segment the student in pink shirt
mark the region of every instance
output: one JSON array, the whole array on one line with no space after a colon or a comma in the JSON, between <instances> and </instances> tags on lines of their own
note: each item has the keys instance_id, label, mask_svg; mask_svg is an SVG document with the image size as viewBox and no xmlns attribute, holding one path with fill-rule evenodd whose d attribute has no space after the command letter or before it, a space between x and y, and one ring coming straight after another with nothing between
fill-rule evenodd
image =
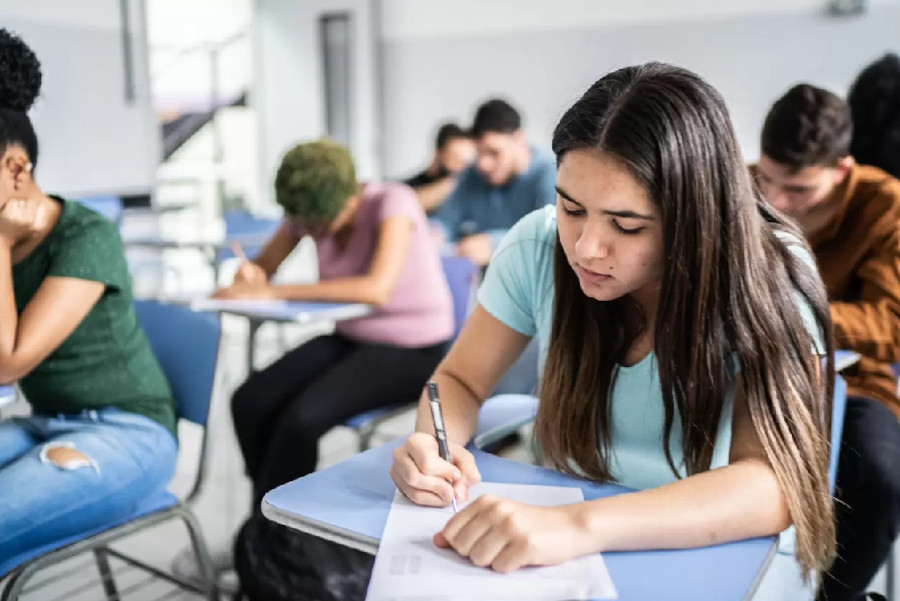
<instances>
[{"instance_id":1,"label":"student in pink shirt","mask_svg":"<svg viewBox=\"0 0 900 601\"><path fill-rule=\"evenodd\" d=\"M352 159L345 148L327 141L300 144L286 154L275 178L276 199L286 212L285 222L255 260L242 264L231 287L217 291L218 298L254 298L367 303L376 308L369 317L339 323L334 334L316 338L295 349L264 370L254 374L234 393L231 410L248 473L254 482L255 506L267 491L315 470L319 437L355 414L418 397L427 379L441 360L454 328L451 296L423 211L412 189L400 183L358 184ZM321 280L315 284L275 285L269 279L306 234L315 239Z\"/></svg>"}]
</instances>

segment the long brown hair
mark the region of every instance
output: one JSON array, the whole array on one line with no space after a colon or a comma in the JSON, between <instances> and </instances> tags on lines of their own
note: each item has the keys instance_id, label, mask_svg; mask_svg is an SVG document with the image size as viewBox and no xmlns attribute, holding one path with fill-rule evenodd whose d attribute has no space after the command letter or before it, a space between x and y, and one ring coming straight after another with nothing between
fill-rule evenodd
<instances>
[{"instance_id":1,"label":"long brown hair","mask_svg":"<svg viewBox=\"0 0 900 601\"><path fill-rule=\"evenodd\" d=\"M664 406L664 450L675 476L679 473L668 447L676 419L681 426L684 469L688 475L709 470L724 404L735 382L730 366L736 359L753 426L785 495L797 534L797 558L806 573L827 569L834 552L834 520L828 485L828 441L833 383L831 327L827 297L817 273L794 255L789 244L803 245L802 234L770 209L757 193L741 155L723 99L709 84L687 70L655 63L618 70L597 81L561 118L552 141L558 163L570 150L599 149L618 158L646 188L661 212L666 260L653 337ZM591 480L610 481L611 393L617 366L646 323L640 307L629 297L601 303L584 295L557 239L555 254L555 309L535 431L546 457L561 470L573 472L573 465ZM820 375L815 343L798 310L797 293L807 301L819 325L828 357L824 379Z\"/></svg>"}]
</instances>

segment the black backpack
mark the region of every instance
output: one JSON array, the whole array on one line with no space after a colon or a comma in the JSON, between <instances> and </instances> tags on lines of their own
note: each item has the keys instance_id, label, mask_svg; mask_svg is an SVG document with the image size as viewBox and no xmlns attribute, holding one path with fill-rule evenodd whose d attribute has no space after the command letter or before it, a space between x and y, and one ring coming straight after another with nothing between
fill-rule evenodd
<instances>
[{"instance_id":1,"label":"black backpack","mask_svg":"<svg viewBox=\"0 0 900 601\"><path fill-rule=\"evenodd\" d=\"M274 523L257 512L242 526L235 543L234 561L241 585L241 593L236 597L252 601L364 601L374 561L374 556Z\"/></svg>"}]
</instances>

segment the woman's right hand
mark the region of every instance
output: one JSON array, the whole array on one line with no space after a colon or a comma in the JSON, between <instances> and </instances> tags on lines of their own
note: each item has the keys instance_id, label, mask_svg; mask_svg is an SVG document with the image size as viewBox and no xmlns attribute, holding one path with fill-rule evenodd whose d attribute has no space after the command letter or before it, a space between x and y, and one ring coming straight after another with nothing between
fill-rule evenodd
<instances>
[{"instance_id":1,"label":"woman's right hand","mask_svg":"<svg viewBox=\"0 0 900 601\"><path fill-rule=\"evenodd\" d=\"M243 260L240 265L234 276L234 284L245 284L254 286L258 286L267 283L267 276L262 267L255 263Z\"/></svg>"},{"instance_id":2,"label":"woman's right hand","mask_svg":"<svg viewBox=\"0 0 900 601\"><path fill-rule=\"evenodd\" d=\"M394 460L390 470L390 475L401 492L416 504L430 506L448 506L454 496L461 501L468 501L468 488L482 480L472 454L463 447L452 442L448 442L452 463L448 462L441 458L435 436L420 432L416 432L394 451Z\"/></svg>"},{"instance_id":3,"label":"woman's right hand","mask_svg":"<svg viewBox=\"0 0 900 601\"><path fill-rule=\"evenodd\" d=\"M43 205L36 200L23 199L7 199L0 207L0 240L11 247L21 239L38 230L43 224L45 213Z\"/></svg>"}]
</instances>

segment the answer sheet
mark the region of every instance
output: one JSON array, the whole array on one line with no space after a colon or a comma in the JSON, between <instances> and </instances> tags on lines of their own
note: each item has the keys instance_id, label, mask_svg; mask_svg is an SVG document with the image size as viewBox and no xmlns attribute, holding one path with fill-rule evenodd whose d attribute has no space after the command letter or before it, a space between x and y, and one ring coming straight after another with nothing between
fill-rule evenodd
<instances>
[{"instance_id":1,"label":"answer sheet","mask_svg":"<svg viewBox=\"0 0 900 601\"><path fill-rule=\"evenodd\" d=\"M282 300L260 299L223 299L201 298L190 301L191 310L198 311L223 311L227 310L238 311L252 311L281 310L287 306L287 301Z\"/></svg>"},{"instance_id":2,"label":"answer sheet","mask_svg":"<svg viewBox=\"0 0 900 601\"><path fill-rule=\"evenodd\" d=\"M501 574L486 568L479 568L452 550L436 548L432 536L441 530L453 514L450 508L429 508L415 505L397 491L377 553L366 601L527 601L616 599L616 591L600 554L575 559L559 566L524 568L509 574ZM492 483L482 483L470 489L471 501L484 494L492 494L511 500L533 505L550 506L570 504L584 501L580 488Z\"/></svg>"}]
</instances>

